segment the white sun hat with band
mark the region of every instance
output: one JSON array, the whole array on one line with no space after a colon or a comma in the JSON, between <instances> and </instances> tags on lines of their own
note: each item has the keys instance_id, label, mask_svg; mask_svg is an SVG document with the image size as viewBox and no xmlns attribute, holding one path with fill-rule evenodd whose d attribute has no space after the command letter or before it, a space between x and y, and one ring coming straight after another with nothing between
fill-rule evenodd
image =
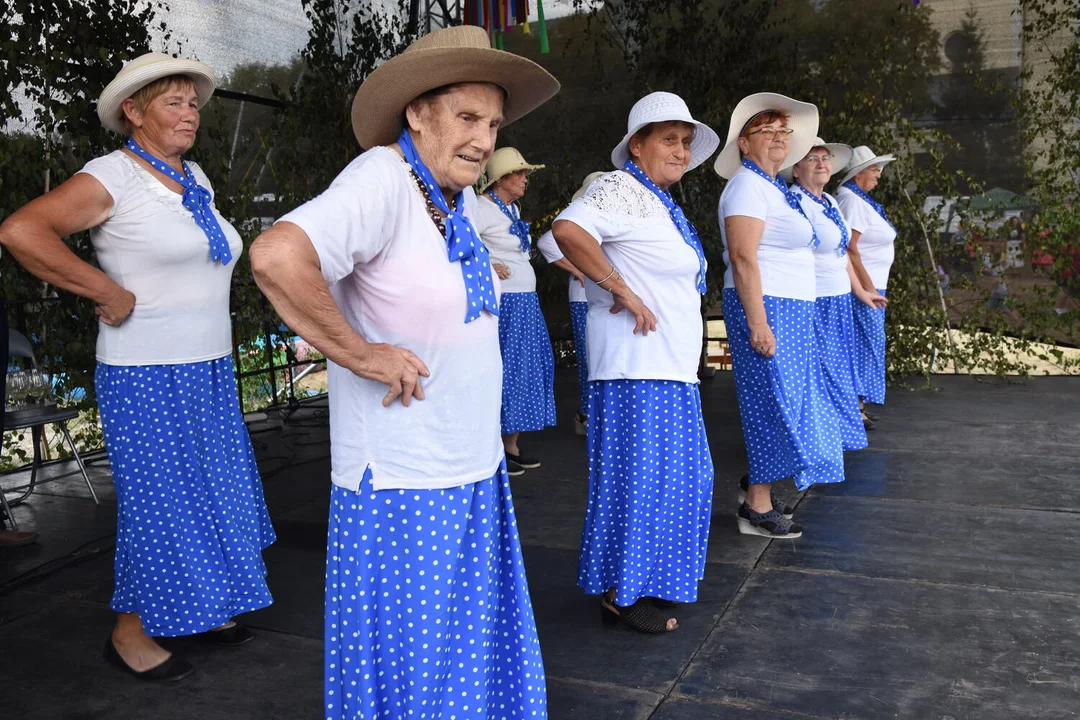
<instances>
[{"instance_id":1,"label":"white sun hat with band","mask_svg":"<svg viewBox=\"0 0 1080 720\"><path fill-rule=\"evenodd\" d=\"M803 158L813 146L818 131L819 116L817 107L811 103L801 102L777 93L763 92L745 97L738 103L731 116L726 143L714 162L714 169L722 178L729 178L743 165L737 141L744 129L754 117L768 111L774 111L788 116L787 126L794 131L789 138L789 153L781 169L789 167Z\"/></svg>"},{"instance_id":2,"label":"white sun hat with band","mask_svg":"<svg viewBox=\"0 0 1080 720\"><path fill-rule=\"evenodd\" d=\"M171 57L165 54L150 52L128 62L102 92L97 103L97 114L104 127L118 133L127 134L122 107L122 103L138 91L156 80L172 75L182 75L191 79L195 85L200 109L214 93L217 83L216 75L210 67L199 61Z\"/></svg>"},{"instance_id":3,"label":"white sun hat with band","mask_svg":"<svg viewBox=\"0 0 1080 720\"><path fill-rule=\"evenodd\" d=\"M530 174L535 171L547 167L542 164L528 164L518 149L511 147L502 147L493 153L486 166L485 175L486 179L481 185L481 192L485 191L497 180L509 174L524 170Z\"/></svg>"},{"instance_id":4,"label":"white sun hat with band","mask_svg":"<svg viewBox=\"0 0 1080 720\"><path fill-rule=\"evenodd\" d=\"M833 156L830 177L834 176L845 168L852 158L853 150L849 145L838 143L828 143L817 136L808 152L799 160L803 159L811 153L814 148L823 147ZM778 173L786 182L790 183L794 180L793 171L794 163Z\"/></svg>"},{"instance_id":5,"label":"white sun hat with band","mask_svg":"<svg viewBox=\"0 0 1080 720\"><path fill-rule=\"evenodd\" d=\"M878 156L867 146L858 146L854 150L850 161L847 166L843 168L845 174L840 184L842 184L853 178L860 172L876 165L884 165L897 159L894 155L890 154Z\"/></svg>"},{"instance_id":6,"label":"white sun hat with band","mask_svg":"<svg viewBox=\"0 0 1080 720\"><path fill-rule=\"evenodd\" d=\"M634 134L649 124L661 122L676 121L685 122L695 126L695 134L691 144L691 158L687 171L694 169L706 161L715 151L719 144L719 136L710 127L693 118L684 100L676 94L665 92L654 92L638 100L631 109L628 119L628 129L626 134L612 152L611 158L613 165L620 170L630 156L629 143Z\"/></svg>"},{"instance_id":7,"label":"white sun hat with band","mask_svg":"<svg viewBox=\"0 0 1080 720\"><path fill-rule=\"evenodd\" d=\"M351 111L352 127L362 149L395 143L404 128L403 113L408 104L424 93L448 85L464 83L493 83L507 92L503 110L505 126L527 114L556 94L561 86L556 79L535 62L511 53L493 49L485 29L475 26L456 26L435 31L416 40L401 54L391 58L374 70L363 83L355 95Z\"/></svg>"}]
</instances>

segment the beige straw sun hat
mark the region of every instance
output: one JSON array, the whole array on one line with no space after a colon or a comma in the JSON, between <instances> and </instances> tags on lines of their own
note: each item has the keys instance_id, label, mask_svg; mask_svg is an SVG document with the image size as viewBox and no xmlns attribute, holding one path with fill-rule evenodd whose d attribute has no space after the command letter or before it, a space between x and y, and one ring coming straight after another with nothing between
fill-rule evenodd
<instances>
[{"instance_id":1,"label":"beige straw sun hat","mask_svg":"<svg viewBox=\"0 0 1080 720\"><path fill-rule=\"evenodd\" d=\"M528 164L517 149L512 147L502 147L493 153L486 166L486 179L481 186L480 191L484 192L495 182L506 175L522 170L527 170L530 174L536 170L546 168L544 164Z\"/></svg>"},{"instance_id":2,"label":"beige straw sun hat","mask_svg":"<svg viewBox=\"0 0 1080 720\"><path fill-rule=\"evenodd\" d=\"M816 137L811 146L800 160L804 159L815 147L825 147L828 152L833 155L831 177L842 171L848 164L852 158L853 150L849 145L838 143L827 143L819 137ZM794 178L793 172L794 164L782 170L778 173L783 179L789 183L793 182Z\"/></svg>"},{"instance_id":3,"label":"beige straw sun hat","mask_svg":"<svg viewBox=\"0 0 1080 720\"><path fill-rule=\"evenodd\" d=\"M403 128L403 113L408 104L424 93L451 84L489 82L502 88L508 93L503 110L505 126L527 114L556 94L560 86L557 80L536 63L514 54L491 48L487 33L477 26L458 26L438 30L416 40L401 54L388 60L372 72L357 91L352 106L352 127L361 147L365 149L396 142Z\"/></svg>"},{"instance_id":4,"label":"beige straw sun hat","mask_svg":"<svg viewBox=\"0 0 1080 720\"><path fill-rule=\"evenodd\" d=\"M788 115L788 127L794 131L789 140L789 153L781 169L789 167L804 157L812 147L818 131L819 119L817 107L810 103L801 102L777 93L765 92L748 96L740 101L732 113L726 143L714 162L714 169L722 178L730 178L742 165L737 141L745 126L757 115L770 110Z\"/></svg>"},{"instance_id":5,"label":"beige straw sun hat","mask_svg":"<svg viewBox=\"0 0 1080 720\"><path fill-rule=\"evenodd\" d=\"M218 81L212 69L201 62L173 57L151 51L127 63L101 93L97 105L97 114L104 127L118 133L127 134L121 103L142 88L158 79L172 75L185 75L195 83L200 109L213 94Z\"/></svg>"}]
</instances>

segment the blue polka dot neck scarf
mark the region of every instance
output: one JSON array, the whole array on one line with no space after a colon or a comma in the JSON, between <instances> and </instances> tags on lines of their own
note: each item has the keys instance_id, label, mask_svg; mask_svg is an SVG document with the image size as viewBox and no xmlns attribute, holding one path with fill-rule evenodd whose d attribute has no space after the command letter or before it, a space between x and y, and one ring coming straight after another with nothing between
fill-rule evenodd
<instances>
[{"instance_id":1,"label":"blue polka dot neck scarf","mask_svg":"<svg viewBox=\"0 0 1080 720\"><path fill-rule=\"evenodd\" d=\"M531 249L530 224L520 219L516 205L507 206L497 195L494 190L490 190L487 194L496 205L511 221L509 229L511 233L519 238L522 252L528 255Z\"/></svg>"},{"instance_id":2,"label":"blue polka dot neck scarf","mask_svg":"<svg viewBox=\"0 0 1080 720\"><path fill-rule=\"evenodd\" d=\"M781 177L771 177L754 162L746 158L742 158L742 166L767 180L771 184L783 193L787 202L791 208L796 210L810 223L812 232L812 239L809 245L815 248L820 247L820 240L817 235L813 225L802 206L797 193L789 189Z\"/></svg>"},{"instance_id":3,"label":"blue polka dot neck scarf","mask_svg":"<svg viewBox=\"0 0 1080 720\"><path fill-rule=\"evenodd\" d=\"M496 317L499 313L487 247L483 245L472 223L464 213L464 191L459 192L454 198L455 210L451 210L441 190L436 183L430 171L420 157L407 128L399 136L398 144L413 171L428 190L429 197L438 209L445 213L445 233L449 262L460 262L461 269L467 294L466 323L478 319L485 308Z\"/></svg>"},{"instance_id":4,"label":"blue polka dot neck scarf","mask_svg":"<svg viewBox=\"0 0 1080 720\"><path fill-rule=\"evenodd\" d=\"M838 226L841 232L841 239L838 251L839 256L845 256L849 244L850 232L839 210L828 198L822 197L820 198L814 195L796 180L795 185L800 188L803 194L815 202L823 207L825 216Z\"/></svg>"},{"instance_id":5,"label":"blue polka dot neck scarf","mask_svg":"<svg viewBox=\"0 0 1080 720\"><path fill-rule=\"evenodd\" d=\"M896 230L886 215L883 205L875 200L860 188L852 179L842 184L842 186L848 189L869 204L894 231Z\"/></svg>"},{"instance_id":6,"label":"blue polka dot neck scarf","mask_svg":"<svg viewBox=\"0 0 1080 720\"><path fill-rule=\"evenodd\" d=\"M182 205L192 212L195 221L208 238L210 258L212 262L220 262L226 266L232 259L228 241L212 209L212 199L210 191L197 183L186 162L181 157L182 174L163 161L144 150L133 138L129 138L125 147L151 164L153 168L183 186Z\"/></svg>"},{"instance_id":7,"label":"blue polka dot neck scarf","mask_svg":"<svg viewBox=\"0 0 1080 720\"><path fill-rule=\"evenodd\" d=\"M707 290L706 279L706 262L699 236L679 205L675 203L670 192L661 189L637 166L632 159L628 159L621 168L640 182L655 195L659 198L669 213L673 222L687 244L694 250L699 262L699 271L697 287L699 293L705 294Z\"/></svg>"}]
</instances>

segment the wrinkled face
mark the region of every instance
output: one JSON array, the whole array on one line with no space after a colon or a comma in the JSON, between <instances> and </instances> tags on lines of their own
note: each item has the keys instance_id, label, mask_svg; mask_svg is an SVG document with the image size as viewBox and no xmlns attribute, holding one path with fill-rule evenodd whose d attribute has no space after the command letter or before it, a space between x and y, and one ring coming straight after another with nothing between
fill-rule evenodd
<instances>
[{"instance_id":1,"label":"wrinkled face","mask_svg":"<svg viewBox=\"0 0 1080 720\"><path fill-rule=\"evenodd\" d=\"M832 158L827 158L829 151L824 147L813 147L804 159L796 163L793 169L794 177L805 185L811 185L816 188L821 187L828 183L832 173Z\"/></svg>"},{"instance_id":2,"label":"wrinkled face","mask_svg":"<svg viewBox=\"0 0 1080 720\"><path fill-rule=\"evenodd\" d=\"M521 199L524 195L527 189L528 183L528 170L520 170L512 173L509 173L498 180L495 184L503 195L508 196L511 202L515 202Z\"/></svg>"},{"instance_id":3,"label":"wrinkled face","mask_svg":"<svg viewBox=\"0 0 1080 720\"><path fill-rule=\"evenodd\" d=\"M149 145L169 155L181 155L193 146L200 123L198 94L194 84L174 83L162 93L151 99L142 111L131 97L123 101L122 106L130 124L134 127L133 136L142 145Z\"/></svg>"},{"instance_id":4,"label":"wrinkled face","mask_svg":"<svg viewBox=\"0 0 1080 720\"><path fill-rule=\"evenodd\" d=\"M856 174L854 180L858 186L866 192L872 191L879 183L882 172L882 165L875 165Z\"/></svg>"},{"instance_id":5,"label":"wrinkled face","mask_svg":"<svg viewBox=\"0 0 1080 720\"><path fill-rule=\"evenodd\" d=\"M785 161L790 150L790 135L783 132L788 126L787 119L777 119L748 130L738 140L738 145L743 155L759 164L779 165Z\"/></svg>"},{"instance_id":6,"label":"wrinkled face","mask_svg":"<svg viewBox=\"0 0 1080 720\"><path fill-rule=\"evenodd\" d=\"M629 145L630 154L636 163L655 184L664 189L680 180L686 171L691 160L691 145L694 138L696 129L694 125L679 121L672 121L653 124L646 135L638 134L631 138Z\"/></svg>"},{"instance_id":7,"label":"wrinkled face","mask_svg":"<svg viewBox=\"0 0 1080 720\"><path fill-rule=\"evenodd\" d=\"M503 120L504 92L496 86L483 83L469 83L456 86L432 98L413 101L406 110L406 116L414 142L421 157L444 192L456 193L476 182L495 147L497 131Z\"/></svg>"}]
</instances>

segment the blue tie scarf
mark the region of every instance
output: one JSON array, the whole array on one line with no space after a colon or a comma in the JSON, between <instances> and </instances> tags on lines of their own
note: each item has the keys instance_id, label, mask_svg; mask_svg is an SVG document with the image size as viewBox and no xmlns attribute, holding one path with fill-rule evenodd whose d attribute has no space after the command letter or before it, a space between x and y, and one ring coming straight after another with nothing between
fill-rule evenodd
<instances>
[{"instance_id":1,"label":"blue tie scarf","mask_svg":"<svg viewBox=\"0 0 1080 720\"><path fill-rule=\"evenodd\" d=\"M818 198L796 181L796 185L802 190L803 194L823 207L825 216L839 227L841 234L841 239L838 251L838 256L844 256L848 248L850 236L850 231L839 210L829 199L824 197Z\"/></svg>"},{"instance_id":2,"label":"blue tie scarf","mask_svg":"<svg viewBox=\"0 0 1080 720\"><path fill-rule=\"evenodd\" d=\"M705 294L707 290L706 281L706 261L701 243L696 230L687 218L679 205L675 203L670 192L663 190L650 180L646 174L636 165L632 159L628 159L623 165L622 170L633 176L658 197L668 211L672 220L686 243L694 250L699 262L699 271L697 287L699 293Z\"/></svg>"},{"instance_id":3,"label":"blue tie scarf","mask_svg":"<svg viewBox=\"0 0 1080 720\"><path fill-rule=\"evenodd\" d=\"M210 191L197 183L186 162L181 157L182 174L161 160L144 150L133 138L129 138L126 144L127 149L149 162L151 166L183 187L182 202L183 206L192 212L195 221L208 238L210 258L212 262L220 262L226 266L232 259L228 241L212 209L212 199Z\"/></svg>"},{"instance_id":4,"label":"blue tie scarf","mask_svg":"<svg viewBox=\"0 0 1080 720\"><path fill-rule=\"evenodd\" d=\"M499 312L492 276L488 250L482 243L471 221L464 214L464 191L459 192L454 198L454 206L460 210L452 211L431 173L420 157L411 139L408 129L404 129L398 142L410 167L427 189L431 200L445 215L445 228L449 262L460 262L468 301L465 323L470 322L480 317L484 309L497 316Z\"/></svg>"},{"instance_id":5,"label":"blue tie scarf","mask_svg":"<svg viewBox=\"0 0 1080 720\"><path fill-rule=\"evenodd\" d=\"M841 185L851 191L871 206L895 232L895 228L887 217L883 206L860 188L853 180L849 180Z\"/></svg>"},{"instance_id":6,"label":"blue tie scarf","mask_svg":"<svg viewBox=\"0 0 1080 720\"><path fill-rule=\"evenodd\" d=\"M751 160L744 158L742 162L743 167L755 173L764 178L768 181L784 195L787 202L791 208L799 212L807 221L811 225L812 235L812 241L808 244L815 248L820 247L820 241L813 226L801 204L798 193L791 191L783 180L778 177L771 177L766 173L755 163Z\"/></svg>"},{"instance_id":7,"label":"blue tie scarf","mask_svg":"<svg viewBox=\"0 0 1080 720\"><path fill-rule=\"evenodd\" d=\"M531 248L530 224L520 219L517 214L516 207L507 206L497 195L492 189L488 194L490 198L503 213L511 222L509 229L511 233L519 238L522 252L529 255Z\"/></svg>"}]
</instances>

